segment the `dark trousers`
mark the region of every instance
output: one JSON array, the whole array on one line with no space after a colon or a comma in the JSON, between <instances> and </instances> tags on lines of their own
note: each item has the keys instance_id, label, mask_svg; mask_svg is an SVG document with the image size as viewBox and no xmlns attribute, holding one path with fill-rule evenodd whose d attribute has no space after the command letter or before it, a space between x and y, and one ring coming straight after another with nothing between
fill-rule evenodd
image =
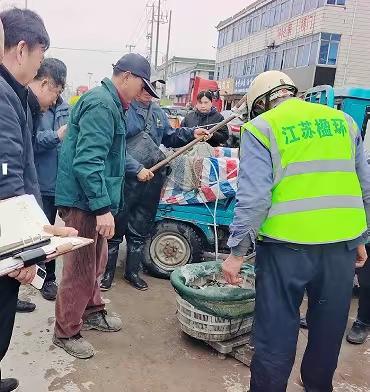
<instances>
[{"instance_id":1,"label":"dark trousers","mask_svg":"<svg viewBox=\"0 0 370 392\"><path fill-rule=\"evenodd\" d=\"M351 299L356 255L356 249L349 249L347 243L342 243L314 246L306 246L272 243L259 243L256 250L256 304L254 330L255 353L251 366L251 392L285 392L290 374L295 360L300 318L299 310L306 289L308 297L308 310L307 314L308 330L308 341L301 367L301 375L307 392L329 392L333 390L332 379L336 368L342 340L346 326Z\"/></svg>"},{"instance_id":2,"label":"dark trousers","mask_svg":"<svg viewBox=\"0 0 370 392\"><path fill-rule=\"evenodd\" d=\"M140 182L136 179L126 179L125 183L124 200L124 208L122 212L116 216L116 232L114 237L108 241L109 253L110 259L114 256L114 260L108 261L108 268L115 268L115 264L117 260L119 244L123 241L123 236L126 237L128 251L125 272L127 274L137 274L140 269L144 251L145 241L150 234L153 228L156 213L160 199L161 192L166 176L164 170L156 173L152 180L144 183ZM113 262L114 266L109 263Z\"/></svg>"},{"instance_id":3,"label":"dark trousers","mask_svg":"<svg viewBox=\"0 0 370 392\"><path fill-rule=\"evenodd\" d=\"M19 282L14 279L7 277L0 277L0 361L3 359L8 349L11 339L16 311L16 307L19 289ZM1 372L0 377L1 379Z\"/></svg>"},{"instance_id":4,"label":"dark trousers","mask_svg":"<svg viewBox=\"0 0 370 392\"><path fill-rule=\"evenodd\" d=\"M54 225L55 223L57 213L57 209L55 206L55 197L53 196L42 196L43 208L44 212L48 219L51 225ZM56 280L55 271L56 266L55 265L55 260L51 260L45 264L47 275L45 279L45 281L54 281Z\"/></svg>"},{"instance_id":5,"label":"dark trousers","mask_svg":"<svg viewBox=\"0 0 370 392\"><path fill-rule=\"evenodd\" d=\"M361 322L370 326L370 260L368 260L363 268L358 269L357 273L360 286L359 291L359 302L358 315L357 319ZM367 251L370 258L370 246L366 246Z\"/></svg>"}]
</instances>

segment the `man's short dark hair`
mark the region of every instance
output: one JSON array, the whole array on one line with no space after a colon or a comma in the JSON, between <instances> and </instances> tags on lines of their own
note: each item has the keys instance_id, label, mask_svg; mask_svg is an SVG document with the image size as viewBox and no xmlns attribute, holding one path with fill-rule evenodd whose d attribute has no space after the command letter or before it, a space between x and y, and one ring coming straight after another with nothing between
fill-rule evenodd
<instances>
[{"instance_id":1,"label":"man's short dark hair","mask_svg":"<svg viewBox=\"0 0 370 392\"><path fill-rule=\"evenodd\" d=\"M13 8L8 10L7 10L0 13L0 18L3 24L4 30L4 44L6 50L17 46L20 41L25 41L28 47L32 49L39 44L46 50L50 47L50 39L45 27L44 23L40 16L31 10L25 9Z\"/></svg>"},{"instance_id":2,"label":"man's short dark hair","mask_svg":"<svg viewBox=\"0 0 370 392\"><path fill-rule=\"evenodd\" d=\"M47 58L43 60L41 65L35 78L39 80L46 78L50 78L57 86L62 86L64 89L67 75L67 68L65 64L61 60L54 58Z\"/></svg>"}]
</instances>

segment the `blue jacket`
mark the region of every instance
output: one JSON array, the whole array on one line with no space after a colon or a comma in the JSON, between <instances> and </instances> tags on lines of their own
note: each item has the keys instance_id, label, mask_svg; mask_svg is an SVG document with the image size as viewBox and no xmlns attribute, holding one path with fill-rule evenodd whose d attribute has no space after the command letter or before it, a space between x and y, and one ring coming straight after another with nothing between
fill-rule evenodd
<instances>
[{"instance_id":1,"label":"blue jacket","mask_svg":"<svg viewBox=\"0 0 370 392\"><path fill-rule=\"evenodd\" d=\"M59 128L68 122L69 112L69 107L67 103L63 101L58 105L51 108L43 114L35 136L34 145L35 164L38 176L41 194L44 196L55 196L55 190L58 166L58 153L61 143L58 137L57 132Z\"/></svg>"},{"instance_id":2,"label":"blue jacket","mask_svg":"<svg viewBox=\"0 0 370 392\"><path fill-rule=\"evenodd\" d=\"M153 140L158 146L162 144L166 147L172 147L176 148L184 145L194 139L194 128L190 128L184 127L176 129L172 128L164 111L155 103L151 103L152 107L152 126L150 134ZM135 136L139 133L144 130L145 122L149 107L137 101L133 101L127 113L127 128L126 139ZM126 159L126 175L129 177L135 177L143 169L143 165L130 156L130 152L128 149Z\"/></svg>"},{"instance_id":3,"label":"blue jacket","mask_svg":"<svg viewBox=\"0 0 370 392\"><path fill-rule=\"evenodd\" d=\"M28 108L27 104L28 94L28 89L18 83L5 67L1 64L0 69L0 182L0 200L25 194L33 194L41 206L41 199L34 162L34 158L32 144L32 135L27 123L27 116ZM7 170L2 170L2 165L7 166Z\"/></svg>"}]
</instances>

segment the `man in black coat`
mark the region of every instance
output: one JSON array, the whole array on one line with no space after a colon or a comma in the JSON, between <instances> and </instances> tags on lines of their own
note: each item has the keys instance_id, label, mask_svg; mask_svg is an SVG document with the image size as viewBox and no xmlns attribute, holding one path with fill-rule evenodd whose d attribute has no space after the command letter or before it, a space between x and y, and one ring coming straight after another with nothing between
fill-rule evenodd
<instances>
[{"instance_id":1,"label":"man in black coat","mask_svg":"<svg viewBox=\"0 0 370 392\"><path fill-rule=\"evenodd\" d=\"M41 204L41 199L34 162L31 132L28 127L27 116L28 83L36 76L45 52L49 45L49 37L43 22L39 16L30 10L11 9L0 13L0 18L4 27L5 47L3 62L0 68L0 200L25 194L33 194ZM0 362L8 350L13 328L20 283L29 284L35 276L36 268L33 266L16 271L8 276L0 277ZM19 382L14 379L4 379L0 379L0 392L10 392L17 388Z\"/></svg>"},{"instance_id":2,"label":"man in black coat","mask_svg":"<svg viewBox=\"0 0 370 392\"><path fill-rule=\"evenodd\" d=\"M183 120L181 124L182 127L194 127L198 128L204 127L210 124L221 123L225 118L218 112L216 108L212 106L212 101L213 97L211 91L201 91L197 97L197 101L196 108L192 111L187 114ZM213 134L212 138L207 141L212 147L220 146L226 144L229 137L228 127L225 125L220 129Z\"/></svg>"}]
</instances>

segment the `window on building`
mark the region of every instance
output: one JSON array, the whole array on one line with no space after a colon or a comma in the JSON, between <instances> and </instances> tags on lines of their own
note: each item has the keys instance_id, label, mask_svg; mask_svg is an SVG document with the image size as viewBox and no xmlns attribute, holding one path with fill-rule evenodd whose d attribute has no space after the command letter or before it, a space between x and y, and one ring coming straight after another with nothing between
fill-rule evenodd
<instances>
[{"instance_id":1,"label":"window on building","mask_svg":"<svg viewBox=\"0 0 370 392\"><path fill-rule=\"evenodd\" d=\"M304 8L304 12L307 12L312 10L316 8L317 8L318 4L318 0L306 0L305 3Z\"/></svg>"},{"instance_id":2,"label":"window on building","mask_svg":"<svg viewBox=\"0 0 370 392\"><path fill-rule=\"evenodd\" d=\"M233 30L232 38L232 42L238 41L239 39L239 24L240 23L236 22L232 25L232 32Z\"/></svg>"},{"instance_id":3,"label":"window on building","mask_svg":"<svg viewBox=\"0 0 370 392\"><path fill-rule=\"evenodd\" d=\"M272 52L267 54L266 55L264 67L264 71L266 71L273 70L275 65L276 52Z\"/></svg>"},{"instance_id":4,"label":"window on building","mask_svg":"<svg viewBox=\"0 0 370 392\"><path fill-rule=\"evenodd\" d=\"M273 25L278 25L280 23L281 11L281 6L279 3L275 8L274 21Z\"/></svg>"},{"instance_id":5,"label":"window on building","mask_svg":"<svg viewBox=\"0 0 370 392\"><path fill-rule=\"evenodd\" d=\"M296 67L295 66L297 49L296 47L294 47L283 50L282 69L283 67L283 69Z\"/></svg>"},{"instance_id":6,"label":"window on building","mask_svg":"<svg viewBox=\"0 0 370 392\"><path fill-rule=\"evenodd\" d=\"M208 79L210 80L214 80L214 75L215 75L214 71L209 71L209 74Z\"/></svg>"},{"instance_id":7,"label":"window on building","mask_svg":"<svg viewBox=\"0 0 370 392\"><path fill-rule=\"evenodd\" d=\"M345 0L327 0L327 4L332 5L345 5Z\"/></svg>"},{"instance_id":8,"label":"window on building","mask_svg":"<svg viewBox=\"0 0 370 392\"><path fill-rule=\"evenodd\" d=\"M257 32L261 30L261 14L260 14L256 16L255 16L252 21L252 27L251 32L253 33Z\"/></svg>"},{"instance_id":9,"label":"window on building","mask_svg":"<svg viewBox=\"0 0 370 392\"><path fill-rule=\"evenodd\" d=\"M281 8L280 23L282 23L289 19L290 15L291 7L291 0L286 0L281 3Z\"/></svg>"},{"instance_id":10,"label":"window on building","mask_svg":"<svg viewBox=\"0 0 370 392\"><path fill-rule=\"evenodd\" d=\"M317 64L318 57L319 41L320 40L316 40L311 43L310 56L309 61L309 65L312 65Z\"/></svg>"},{"instance_id":11,"label":"window on building","mask_svg":"<svg viewBox=\"0 0 370 392\"><path fill-rule=\"evenodd\" d=\"M321 42L319 54L319 59L318 63L325 65L336 65L339 46L341 36L339 34L335 34L321 33Z\"/></svg>"},{"instance_id":12,"label":"window on building","mask_svg":"<svg viewBox=\"0 0 370 392\"><path fill-rule=\"evenodd\" d=\"M291 16L294 17L298 15L301 15L303 10L304 0L292 0L292 7Z\"/></svg>"},{"instance_id":13,"label":"window on building","mask_svg":"<svg viewBox=\"0 0 370 392\"><path fill-rule=\"evenodd\" d=\"M232 43L233 30L231 25L227 29L227 33L225 41L225 45L229 45L228 44Z\"/></svg>"},{"instance_id":14,"label":"window on building","mask_svg":"<svg viewBox=\"0 0 370 392\"><path fill-rule=\"evenodd\" d=\"M268 27L268 19L269 15L267 10L265 8L262 10L261 19L261 29L266 29L264 28Z\"/></svg>"},{"instance_id":15,"label":"window on building","mask_svg":"<svg viewBox=\"0 0 370 392\"><path fill-rule=\"evenodd\" d=\"M275 59L274 69L278 70L282 70L283 68L283 53L282 51L278 51L276 54Z\"/></svg>"},{"instance_id":16,"label":"window on building","mask_svg":"<svg viewBox=\"0 0 370 392\"><path fill-rule=\"evenodd\" d=\"M306 44L298 46L297 53L297 59L296 66L299 67L307 66L309 64L310 50L310 45L311 44L307 43Z\"/></svg>"},{"instance_id":17,"label":"window on building","mask_svg":"<svg viewBox=\"0 0 370 392\"><path fill-rule=\"evenodd\" d=\"M274 26L275 9L275 6L273 6L273 2L270 6L270 8L268 10L268 26L270 27Z\"/></svg>"},{"instance_id":18,"label":"window on building","mask_svg":"<svg viewBox=\"0 0 370 392\"><path fill-rule=\"evenodd\" d=\"M246 33L246 18L242 18L244 19L241 19L240 24L240 39L244 39L245 38L247 34Z\"/></svg>"},{"instance_id":19,"label":"window on building","mask_svg":"<svg viewBox=\"0 0 370 392\"><path fill-rule=\"evenodd\" d=\"M256 62L256 58L254 56L251 60L248 74L250 75L254 75L255 73Z\"/></svg>"}]
</instances>

